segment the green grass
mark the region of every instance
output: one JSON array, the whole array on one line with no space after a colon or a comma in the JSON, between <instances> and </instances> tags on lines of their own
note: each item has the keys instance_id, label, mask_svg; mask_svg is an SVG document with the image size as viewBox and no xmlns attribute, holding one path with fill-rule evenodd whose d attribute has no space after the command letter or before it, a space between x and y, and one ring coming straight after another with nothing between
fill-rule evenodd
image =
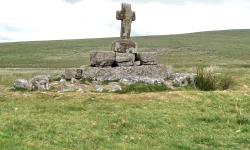
<instances>
[{"instance_id":1,"label":"green grass","mask_svg":"<svg viewBox=\"0 0 250 150\"><path fill-rule=\"evenodd\" d=\"M250 137L250 122L249 117L250 109L249 105L250 97L237 95L237 98L229 93L216 93L210 92L206 93L192 92L173 92L171 93L135 94L125 96L117 94L81 94L73 96L48 93L50 94L35 94L19 93L15 96L11 98L1 97L0 102L0 119L2 120L0 124L0 141L1 149L108 149L248 149L250 146L249 135Z\"/></svg>"},{"instance_id":2,"label":"green grass","mask_svg":"<svg viewBox=\"0 0 250 150\"><path fill-rule=\"evenodd\" d=\"M64 70L59 68L75 67L88 64L88 52L92 50L109 50L111 43L114 39L99 39L56 41L12 43L0 43L0 149L6 150L25 149L41 149L45 150L58 149L174 149L250 149L250 64L250 30L237 30L233 31L221 31L197 33L181 35L142 37L134 38L139 43L140 51L160 50L159 61L177 71L195 72L194 66L216 65L218 69L214 73L224 73L232 77L234 84L226 91L202 92L191 88L168 91L144 93L128 93L124 94L112 93L87 93L71 92L62 94L50 92L43 93L20 91L14 92L10 90L13 81L18 78L28 79L35 75L42 74L60 73Z\"/></svg>"},{"instance_id":3,"label":"green grass","mask_svg":"<svg viewBox=\"0 0 250 150\"><path fill-rule=\"evenodd\" d=\"M137 93L150 92L154 92L167 91L168 89L166 85L162 84L152 84L136 83L138 84L134 84L123 86L122 91L117 92L120 93L133 93L133 92Z\"/></svg>"}]
</instances>

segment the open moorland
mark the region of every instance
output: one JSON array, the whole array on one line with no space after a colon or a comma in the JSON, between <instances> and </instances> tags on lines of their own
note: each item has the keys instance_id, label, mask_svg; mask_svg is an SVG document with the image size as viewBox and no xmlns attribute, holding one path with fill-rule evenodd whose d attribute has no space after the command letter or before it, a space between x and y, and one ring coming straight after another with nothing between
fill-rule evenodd
<instances>
[{"instance_id":1,"label":"open moorland","mask_svg":"<svg viewBox=\"0 0 250 150\"><path fill-rule=\"evenodd\" d=\"M165 36L138 37L134 38L140 47L139 51L155 51L159 52L158 58L160 63L164 64L176 72L195 72L195 66L201 66L210 67L216 73L232 75L233 83L227 91L212 91L206 92L193 88L180 88L163 92L145 93L139 93L133 92L124 94L112 93L99 93L89 92L85 93L75 92L57 93L49 91L45 92L14 91L10 90L13 81L18 78L29 78L35 75L56 73L63 72L64 68L77 67L89 64L89 52L93 50L108 51L114 38L55 41L7 43L0 43L0 149L6 150L21 149L124 149L250 149L250 30L233 30L229 31L217 31Z\"/></svg>"}]
</instances>

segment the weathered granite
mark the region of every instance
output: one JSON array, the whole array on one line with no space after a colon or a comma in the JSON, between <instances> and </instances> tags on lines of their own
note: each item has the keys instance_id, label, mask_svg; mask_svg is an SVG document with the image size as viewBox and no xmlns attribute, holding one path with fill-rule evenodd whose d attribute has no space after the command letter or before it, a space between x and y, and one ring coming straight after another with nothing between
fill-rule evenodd
<instances>
[{"instance_id":1,"label":"weathered granite","mask_svg":"<svg viewBox=\"0 0 250 150\"><path fill-rule=\"evenodd\" d=\"M120 80L120 83L122 83L126 85L134 84L139 83L154 84L164 84L165 82L163 78L155 78L143 77L139 77L138 76L131 78L132 77L125 78Z\"/></svg>"},{"instance_id":2,"label":"weathered granite","mask_svg":"<svg viewBox=\"0 0 250 150\"><path fill-rule=\"evenodd\" d=\"M121 33L120 35L121 39L128 39L130 38L131 28L132 21L135 21L136 20L136 16L135 12L131 10L131 6L130 4L122 3L121 9L122 9L121 11L117 11L116 14L116 18L117 20L121 20Z\"/></svg>"},{"instance_id":3,"label":"weathered granite","mask_svg":"<svg viewBox=\"0 0 250 150\"><path fill-rule=\"evenodd\" d=\"M18 79L16 80L15 80L13 84L13 87L16 91L18 89L27 90L32 86L30 84L27 80L23 79Z\"/></svg>"},{"instance_id":4,"label":"weathered granite","mask_svg":"<svg viewBox=\"0 0 250 150\"><path fill-rule=\"evenodd\" d=\"M66 80L71 80L72 78L79 79L82 77L82 70L81 69L73 68L69 68L71 69L66 69L64 75L63 75Z\"/></svg>"},{"instance_id":5,"label":"weathered granite","mask_svg":"<svg viewBox=\"0 0 250 150\"><path fill-rule=\"evenodd\" d=\"M123 3L122 6L121 11L117 11L116 14L116 18L117 20L121 20L121 26L120 39L113 42L112 46L112 50L116 52L125 53L136 53L137 51L137 43L131 40L130 36L131 32L131 26L132 22L136 20L136 16L135 12L131 10L131 5L129 4Z\"/></svg>"},{"instance_id":6,"label":"weathered granite","mask_svg":"<svg viewBox=\"0 0 250 150\"><path fill-rule=\"evenodd\" d=\"M146 65L142 66L138 66L122 67L99 68L97 67L87 67L81 68L82 72L82 78L85 79L90 79L100 81L118 81L122 79L133 78L144 78L161 79L165 80L164 79L169 77L169 70L163 65Z\"/></svg>"},{"instance_id":7,"label":"weathered granite","mask_svg":"<svg viewBox=\"0 0 250 150\"><path fill-rule=\"evenodd\" d=\"M101 67L112 66L115 60L115 53L113 52L91 52L90 55L90 60L91 66L96 67Z\"/></svg>"},{"instance_id":8,"label":"weathered granite","mask_svg":"<svg viewBox=\"0 0 250 150\"><path fill-rule=\"evenodd\" d=\"M174 73L176 74L172 74L170 78L172 81L172 85L176 87L184 87L189 85L194 86L195 84L195 80L197 75L193 73Z\"/></svg>"},{"instance_id":9,"label":"weathered granite","mask_svg":"<svg viewBox=\"0 0 250 150\"><path fill-rule=\"evenodd\" d=\"M42 91L49 90L49 76L45 75L40 75L33 77L30 81L32 91L33 90L37 90Z\"/></svg>"},{"instance_id":10,"label":"weathered granite","mask_svg":"<svg viewBox=\"0 0 250 150\"><path fill-rule=\"evenodd\" d=\"M157 53L155 52L139 52L141 53L137 53L137 59L140 60L142 66L143 65L156 65L157 63L157 61L156 57Z\"/></svg>"},{"instance_id":11,"label":"weathered granite","mask_svg":"<svg viewBox=\"0 0 250 150\"><path fill-rule=\"evenodd\" d=\"M135 42L130 39L119 39L121 40L117 40L112 43L111 50L115 52L124 53L137 53L137 51L138 47L136 42Z\"/></svg>"},{"instance_id":12,"label":"weathered granite","mask_svg":"<svg viewBox=\"0 0 250 150\"><path fill-rule=\"evenodd\" d=\"M136 66L140 66L141 64L141 62L139 61L135 61L134 64Z\"/></svg>"},{"instance_id":13,"label":"weathered granite","mask_svg":"<svg viewBox=\"0 0 250 150\"><path fill-rule=\"evenodd\" d=\"M135 54L127 53L116 53L116 54L115 58L116 57L115 61L118 66L134 66L135 56Z\"/></svg>"},{"instance_id":14,"label":"weathered granite","mask_svg":"<svg viewBox=\"0 0 250 150\"><path fill-rule=\"evenodd\" d=\"M117 63L118 66L121 67L134 66L134 63L132 62L123 62L121 63Z\"/></svg>"}]
</instances>

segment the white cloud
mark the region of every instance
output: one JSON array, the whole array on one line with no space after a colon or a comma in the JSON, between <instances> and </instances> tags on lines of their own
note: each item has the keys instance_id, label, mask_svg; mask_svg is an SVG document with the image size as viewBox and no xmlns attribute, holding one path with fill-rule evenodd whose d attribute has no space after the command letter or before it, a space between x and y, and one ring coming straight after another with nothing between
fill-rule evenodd
<instances>
[{"instance_id":1,"label":"white cloud","mask_svg":"<svg viewBox=\"0 0 250 150\"><path fill-rule=\"evenodd\" d=\"M121 21L115 20L115 11L120 9L120 5L121 1L109 0L25 0L0 0L0 42L13 41L47 40L66 39L74 39L87 38L104 37L119 36L120 22ZM211 30L229 29L250 28L250 8L249 10L250 3L246 0L232 0L216 2L209 2L206 0L202 3L197 0L179 0L175 3L170 0L163 2L163 0L154 1L146 0L136 1L128 0L126 1L132 3L132 9L137 13L137 20L133 24L133 35L143 35L172 34Z\"/></svg>"}]
</instances>

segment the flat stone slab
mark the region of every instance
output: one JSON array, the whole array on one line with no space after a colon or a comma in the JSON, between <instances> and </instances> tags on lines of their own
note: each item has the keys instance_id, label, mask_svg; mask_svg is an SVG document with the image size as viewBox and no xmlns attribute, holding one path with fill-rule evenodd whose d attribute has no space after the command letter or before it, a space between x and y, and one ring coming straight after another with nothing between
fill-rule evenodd
<instances>
[{"instance_id":1,"label":"flat stone slab","mask_svg":"<svg viewBox=\"0 0 250 150\"><path fill-rule=\"evenodd\" d=\"M90 60L91 66L96 67L101 67L112 66L115 60L115 53L113 52L91 52L90 55Z\"/></svg>"},{"instance_id":2,"label":"flat stone slab","mask_svg":"<svg viewBox=\"0 0 250 150\"><path fill-rule=\"evenodd\" d=\"M85 67L77 69L72 69L71 73L72 72L82 72L81 76L83 80L84 79L90 79L100 81L118 81L122 79L133 78L144 78L161 79L165 80L164 79L169 77L169 70L163 65L145 65L141 66L137 66L121 67L111 67L107 68L93 67Z\"/></svg>"},{"instance_id":3,"label":"flat stone slab","mask_svg":"<svg viewBox=\"0 0 250 150\"><path fill-rule=\"evenodd\" d=\"M137 59L141 61L141 65L155 65L157 64L157 60L156 57L157 53L155 52L139 52L141 53L137 53Z\"/></svg>"},{"instance_id":4,"label":"flat stone slab","mask_svg":"<svg viewBox=\"0 0 250 150\"><path fill-rule=\"evenodd\" d=\"M135 58L135 54L127 53L116 53L116 57L115 62L116 62L118 66L134 66Z\"/></svg>"}]
</instances>

